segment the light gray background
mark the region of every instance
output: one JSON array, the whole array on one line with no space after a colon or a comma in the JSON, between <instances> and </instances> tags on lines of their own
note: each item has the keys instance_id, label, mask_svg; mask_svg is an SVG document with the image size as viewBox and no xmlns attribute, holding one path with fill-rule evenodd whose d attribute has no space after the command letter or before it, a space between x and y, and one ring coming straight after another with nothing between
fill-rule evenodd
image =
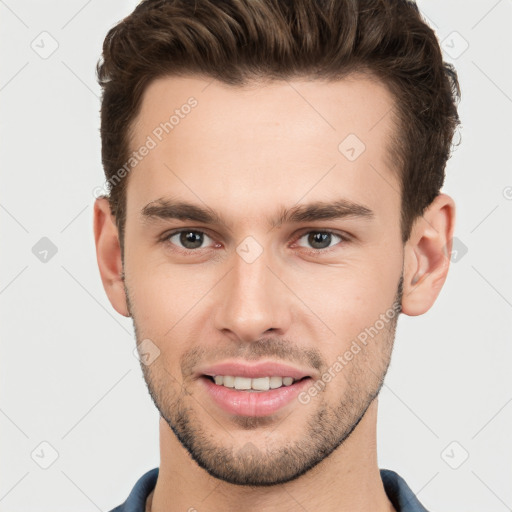
<instances>
[{"instance_id":1,"label":"light gray background","mask_svg":"<svg viewBox=\"0 0 512 512\"><path fill-rule=\"evenodd\" d=\"M95 67L106 31L134 8L136 0L0 1L0 126L1 156L0 216L2 240L0 255L1 356L0 361L0 511L107 511L124 501L136 480L146 471L158 465L158 415L150 399L135 355L131 321L116 314L104 294L96 264L92 230L93 189L103 184L99 132L99 88L95 80ZM423 0L419 5L443 43L447 59L455 62L464 93L460 111L463 124L462 141L449 164L444 191L455 197L458 208L454 261L446 285L433 309L422 317L400 319L393 361L380 400L379 433L379 466L400 472L427 508L437 512L512 511L512 388L511 384L512 252L512 175L510 162L512 99L512 0ZM37 244L45 236L59 252L45 254Z\"/></svg>"}]
</instances>

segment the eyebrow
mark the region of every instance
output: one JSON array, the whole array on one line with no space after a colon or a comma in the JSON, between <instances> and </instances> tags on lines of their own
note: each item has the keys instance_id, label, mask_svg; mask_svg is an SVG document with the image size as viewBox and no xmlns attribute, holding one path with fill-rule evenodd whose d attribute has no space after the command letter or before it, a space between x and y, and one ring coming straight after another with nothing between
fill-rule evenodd
<instances>
[{"instance_id":1,"label":"eyebrow","mask_svg":"<svg viewBox=\"0 0 512 512\"><path fill-rule=\"evenodd\" d=\"M370 219L374 217L374 212L366 206L344 199L339 199L333 202L317 201L288 208L282 206L276 219L267 217L267 222L271 228L279 227L285 223L295 223L325 220L334 220L344 218L363 218ZM183 201L173 201L169 199L161 198L147 204L140 212L144 220L160 219L164 220L175 219L229 227L220 215L212 209L206 206L201 206Z\"/></svg>"}]
</instances>

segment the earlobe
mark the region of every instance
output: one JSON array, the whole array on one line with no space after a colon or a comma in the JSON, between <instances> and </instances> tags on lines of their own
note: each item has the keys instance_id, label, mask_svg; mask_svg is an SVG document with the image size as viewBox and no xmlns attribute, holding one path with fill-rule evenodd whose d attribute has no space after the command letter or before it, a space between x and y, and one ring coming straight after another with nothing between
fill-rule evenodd
<instances>
[{"instance_id":1,"label":"earlobe","mask_svg":"<svg viewBox=\"0 0 512 512\"><path fill-rule=\"evenodd\" d=\"M404 284L402 300L402 312L411 316L423 314L431 308L440 292L448 273L455 219L455 205L453 199L445 194L440 194L414 223L409 240L406 244L404 256Z\"/></svg>"},{"instance_id":2,"label":"earlobe","mask_svg":"<svg viewBox=\"0 0 512 512\"><path fill-rule=\"evenodd\" d=\"M103 197L96 199L94 207L94 231L97 259L99 270L104 288L111 303L115 310L122 315L128 317L130 316L127 305L123 279L123 266L117 226L111 212L109 203L107 198Z\"/></svg>"}]
</instances>

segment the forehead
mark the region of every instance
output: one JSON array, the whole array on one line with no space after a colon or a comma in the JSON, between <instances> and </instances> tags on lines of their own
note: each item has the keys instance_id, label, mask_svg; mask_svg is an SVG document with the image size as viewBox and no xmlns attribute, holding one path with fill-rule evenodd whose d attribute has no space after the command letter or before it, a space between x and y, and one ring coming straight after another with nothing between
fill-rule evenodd
<instances>
[{"instance_id":1,"label":"forehead","mask_svg":"<svg viewBox=\"0 0 512 512\"><path fill-rule=\"evenodd\" d=\"M234 86L199 77L164 77L153 81L144 92L140 111L133 125L131 149L139 153L143 145L149 148L130 171L127 192L127 208L131 204L140 209L149 203L167 195L205 202L215 210L232 208L232 213L268 206L269 201L292 205L307 195L310 200L328 200L330 196L343 196L361 203L380 202L384 207L399 203L398 171L390 158L389 148L396 129L393 114L394 99L384 84L366 75L352 75L337 81L302 80L265 82L254 82L245 86Z\"/></svg>"}]
</instances>

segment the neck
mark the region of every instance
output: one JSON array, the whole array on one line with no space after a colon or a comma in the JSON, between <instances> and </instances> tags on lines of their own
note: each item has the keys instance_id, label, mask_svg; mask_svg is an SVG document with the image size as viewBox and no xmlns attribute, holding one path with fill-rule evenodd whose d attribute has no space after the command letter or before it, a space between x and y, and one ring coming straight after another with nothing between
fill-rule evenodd
<instances>
[{"instance_id":1,"label":"neck","mask_svg":"<svg viewBox=\"0 0 512 512\"><path fill-rule=\"evenodd\" d=\"M160 418L160 439L161 461L156 487L148 500L148 508L153 512L171 512L197 509L203 512L209 511L242 509L248 512L290 512L301 508L318 512L359 512L371 510L375 512L395 512L385 492L377 463L376 440L377 400L374 400L356 428L340 447L306 474L288 483L267 487L253 487L233 485L212 477L196 464L179 442L165 421Z\"/></svg>"}]
</instances>

